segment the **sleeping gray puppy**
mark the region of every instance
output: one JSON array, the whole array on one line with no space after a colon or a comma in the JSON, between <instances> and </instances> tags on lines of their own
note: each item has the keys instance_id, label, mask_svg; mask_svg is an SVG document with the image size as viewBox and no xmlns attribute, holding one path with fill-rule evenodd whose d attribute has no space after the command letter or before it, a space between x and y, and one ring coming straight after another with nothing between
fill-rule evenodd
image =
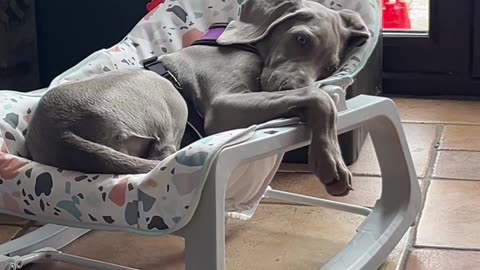
<instances>
[{"instance_id":1,"label":"sleeping gray puppy","mask_svg":"<svg viewBox=\"0 0 480 270\"><path fill-rule=\"evenodd\" d=\"M369 32L358 14L350 10L333 11L316 2L304 0L248 0L243 4L239 20L230 22L218 42L224 46L219 47L196 45L160 57L160 61L180 82L182 90L176 89L170 81L152 71L144 69L109 72L86 81L65 84L52 89L42 97L34 114L26 138L27 146L33 160L60 168L85 172L122 174L147 172L156 166L160 160L178 150L185 130L188 111L185 100L190 100L204 119L205 133L211 134L232 129L241 128L282 117L300 116L312 131L309 161L315 174L325 185L330 194L338 196L349 194L351 175L341 157L336 130L336 108L330 97L313 85L316 80L327 77L334 72L346 50L363 42L369 37ZM236 48L232 44L253 44L260 54L257 54Z\"/></svg>"}]
</instances>

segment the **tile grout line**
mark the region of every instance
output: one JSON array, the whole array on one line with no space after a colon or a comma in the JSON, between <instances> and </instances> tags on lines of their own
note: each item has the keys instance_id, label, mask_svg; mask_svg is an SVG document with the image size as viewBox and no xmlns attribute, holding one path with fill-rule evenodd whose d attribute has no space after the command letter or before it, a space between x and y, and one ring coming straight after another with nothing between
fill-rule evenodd
<instances>
[{"instance_id":1,"label":"tile grout line","mask_svg":"<svg viewBox=\"0 0 480 270\"><path fill-rule=\"evenodd\" d=\"M410 228L408 234L407 242L400 256L398 266L397 264L396 270L406 270L406 265L407 259L410 254L415 247L414 244L416 240L416 236L421 217L422 217L426 201L428 191L430 186L435 163L436 161L439 150L438 150L445 127L445 124L436 124L436 132L432 147L431 152L429 156L430 159L428 163L427 169L424 176L421 181L422 185L421 189L422 193L422 200L420 213L418 215L415 222L415 226Z\"/></svg>"},{"instance_id":2,"label":"tile grout line","mask_svg":"<svg viewBox=\"0 0 480 270\"><path fill-rule=\"evenodd\" d=\"M429 125L433 125L440 126L438 125L444 126L449 125L453 126L457 126L478 127L480 126L480 123L465 123L451 122L453 123L447 122L442 122L428 121L424 121L406 120L402 120L402 124L410 124Z\"/></svg>"},{"instance_id":3,"label":"tile grout line","mask_svg":"<svg viewBox=\"0 0 480 270\"><path fill-rule=\"evenodd\" d=\"M432 180L437 181L454 181L471 182L479 182L480 180L480 179L470 179L462 178L444 177L431 177Z\"/></svg>"},{"instance_id":4,"label":"tile grout line","mask_svg":"<svg viewBox=\"0 0 480 270\"><path fill-rule=\"evenodd\" d=\"M480 152L480 150L464 149L456 149L446 148L444 149L438 149L438 151L447 152L475 152L473 153L477 152Z\"/></svg>"},{"instance_id":5,"label":"tile grout line","mask_svg":"<svg viewBox=\"0 0 480 270\"><path fill-rule=\"evenodd\" d=\"M424 249L422 250L430 249L437 250L447 250L458 251L475 252L480 252L480 249L478 248L463 248L453 247L435 246L430 246L421 245L414 247L417 249Z\"/></svg>"}]
</instances>

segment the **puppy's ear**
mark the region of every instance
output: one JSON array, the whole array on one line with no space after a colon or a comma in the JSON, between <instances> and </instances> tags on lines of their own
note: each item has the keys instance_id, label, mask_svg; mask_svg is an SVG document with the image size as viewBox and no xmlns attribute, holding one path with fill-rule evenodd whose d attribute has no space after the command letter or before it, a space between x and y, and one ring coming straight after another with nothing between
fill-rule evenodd
<instances>
[{"instance_id":1,"label":"puppy's ear","mask_svg":"<svg viewBox=\"0 0 480 270\"><path fill-rule=\"evenodd\" d=\"M346 36L346 43L345 47L348 48L357 47L363 45L370 36L370 33L366 25L363 20L357 12L348 9L343 10L337 11L342 21L342 27Z\"/></svg>"},{"instance_id":2,"label":"puppy's ear","mask_svg":"<svg viewBox=\"0 0 480 270\"><path fill-rule=\"evenodd\" d=\"M253 43L263 39L270 31L274 26L295 15L300 10L301 2L303 0L246 0L241 7L240 16L239 20L230 22L222 35L217 39L218 43L224 45Z\"/></svg>"}]
</instances>

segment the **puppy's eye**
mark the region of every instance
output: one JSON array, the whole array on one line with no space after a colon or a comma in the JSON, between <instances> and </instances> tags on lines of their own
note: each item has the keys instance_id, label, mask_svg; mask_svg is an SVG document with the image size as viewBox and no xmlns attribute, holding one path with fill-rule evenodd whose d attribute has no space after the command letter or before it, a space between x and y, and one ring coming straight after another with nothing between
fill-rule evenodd
<instances>
[{"instance_id":1,"label":"puppy's eye","mask_svg":"<svg viewBox=\"0 0 480 270\"><path fill-rule=\"evenodd\" d=\"M301 46L305 46L306 45L308 41L307 40L304 36L300 35L299 34L296 38L296 39L299 45L300 44Z\"/></svg>"},{"instance_id":2,"label":"puppy's eye","mask_svg":"<svg viewBox=\"0 0 480 270\"><path fill-rule=\"evenodd\" d=\"M327 71L331 72L335 72L338 68L338 66L336 65L332 65L328 67L327 70Z\"/></svg>"}]
</instances>

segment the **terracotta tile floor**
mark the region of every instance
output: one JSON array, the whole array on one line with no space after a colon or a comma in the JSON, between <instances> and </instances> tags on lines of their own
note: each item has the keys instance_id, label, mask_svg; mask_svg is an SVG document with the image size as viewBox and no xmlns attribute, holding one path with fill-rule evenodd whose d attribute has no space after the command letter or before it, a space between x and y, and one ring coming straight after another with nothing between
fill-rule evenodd
<instances>
[{"instance_id":1,"label":"terracotta tile floor","mask_svg":"<svg viewBox=\"0 0 480 270\"><path fill-rule=\"evenodd\" d=\"M424 194L425 203L419 222L404 237L381 268L390 270L451 269L467 270L480 269L480 102L468 101L451 101L431 99L402 99L395 99L401 115L410 149ZM350 240L363 218L356 215L298 205L281 203L271 200L264 200L253 219L247 222L229 221L227 228L227 259L228 269L286 269L291 270L318 269ZM183 269L183 239L175 237L146 237L125 233L97 232L88 234L66 248L66 252L143 269L163 269L172 270ZM380 174L371 141L367 139L357 163L353 165L355 193L337 200L371 207L380 194ZM272 185L276 188L331 199L313 176L307 173L284 173L278 173ZM0 243L9 240L26 221L0 216L1 222L7 222L12 226L0 226ZM52 270L83 269L59 263L41 263L27 267L34 270L47 269Z\"/></svg>"}]
</instances>

